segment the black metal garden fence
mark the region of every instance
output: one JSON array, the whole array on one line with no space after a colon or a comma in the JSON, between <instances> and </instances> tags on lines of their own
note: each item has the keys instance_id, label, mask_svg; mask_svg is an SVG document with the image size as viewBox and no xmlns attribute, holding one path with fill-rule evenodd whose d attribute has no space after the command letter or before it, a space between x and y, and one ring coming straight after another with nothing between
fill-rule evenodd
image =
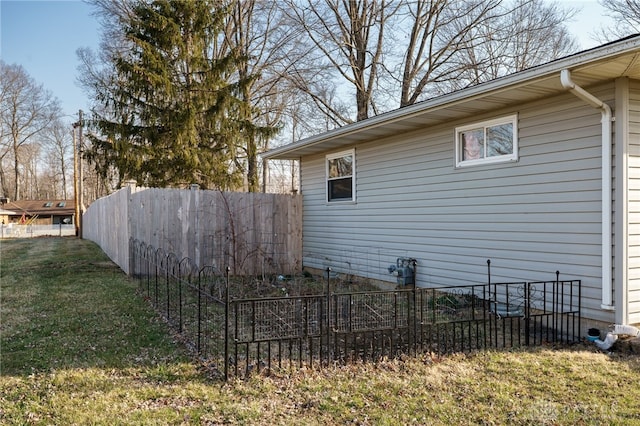
<instances>
[{"instance_id":1,"label":"black metal garden fence","mask_svg":"<svg viewBox=\"0 0 640 426\"><path fill-rule=\"evenodd\" d=\"M388 291L366 291L342 293L332 291L331 273L324 274L324 294L250 298L232 297L233 287L237 280L226 272L210 266L198 269L189 258L177 259L173 254L131 240L131 271L139 282L141 292L166 319L201 358L222 377L245 376L254 371L270 371L283 368L317 367L356 360L376 360L423 352L448 353L536 345L547 343L574 343L580 340L581 280L561 280L557 271L555 281L499 283L491 283L489 273L488 284L429 288L405 288Z\"/></svg>"}]
</instances>

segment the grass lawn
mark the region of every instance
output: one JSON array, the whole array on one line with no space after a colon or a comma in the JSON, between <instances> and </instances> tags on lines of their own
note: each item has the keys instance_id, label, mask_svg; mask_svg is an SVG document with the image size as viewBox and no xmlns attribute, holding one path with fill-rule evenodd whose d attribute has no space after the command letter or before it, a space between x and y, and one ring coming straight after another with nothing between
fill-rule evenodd
<instances>
[{"instance_id":1,"label":"grass lawn","mask_svg":"<svg viewBox=\"0 0 640 426\"><path fill-rule=\"evenodd\" d=\"M416 424L613 425L640 425L640 359L635 355L599 353L590 345L561 349L541 348L503 352L494 351L438 358L427 356L311 371L305 370L223 383L213 380L175 341L144 300L136 295L135 286L93 243L72 238L43 238L23 240L0 240L0 424L95 424L99 425L234 424L332 425L349 423L384 425Z\"/></svg>"}]
</instances>

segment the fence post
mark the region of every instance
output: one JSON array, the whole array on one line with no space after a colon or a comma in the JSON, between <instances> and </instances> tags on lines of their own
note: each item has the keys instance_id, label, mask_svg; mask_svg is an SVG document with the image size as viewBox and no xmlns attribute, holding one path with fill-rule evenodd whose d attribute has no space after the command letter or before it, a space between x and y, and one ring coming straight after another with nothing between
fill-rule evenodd
<instances>
[{"instance_id":1,"label":"fence post","mask_svg":"<svg viewBox=\"0 0 640 426\"><path fill-rule=\"evenodd\" d=\"M225 364L224 371L225 381L228 381L228 376L229 360L228 351L229 329L229 303L230 299L229 292L229 280L230 268L228 265L226 268L225 291L225 314L224 347L224 366Z\"/></svg>"},{"instance_id":2,"label":"fence post","mask_svg":"<svg viewBox=\"0 0 640 426\"><path fill-rule=\"evenodd\" d=\"M330 284L330 274L332 270L329 266L326 269L327 282L326 293L326 301L327 305L326 314L326 336L327 354L329 359L330 354L334 352L333 348L330 347L331 335L330 326L331 328L331 323L330 319L331 311L330 307L331 303Z\"/></svg>"},{"instance_id":3,"label":"fence post","mask_svg":"<svg viewBox=\"0 0 640 426\"><path fill-rule=\"evenodd\" d=\"M418 320L417 303L417 259L412 259L414 275L413 296L413 345L414 355L418 356L417 355L418 351L417 350L418 345L417 338L418 340L417 333L418 328L417 324Z\"/></svg>"},{"instance_id":4,"label":"fence post","mask_svg":"<svg viewBox=\"0 0 640 426\"><path fill-rule=\"evenodd\" d=\"M578 288L578 335L577 337L579 342L582 333L581 328L581 315L582 317L581 307L582 291L581 280L577 280ZM573 283L572 281L572 285L573 287Z\"/></svg>"},{"instance_id":5,"label":"fence post","mask_svg":"<svg viewBox=\"0 0 640 426\"><path fill-rule=\"evenodd\" d=\"M494 314L497 312L497 288L495 285L492 293L491 284L491 260L487 258L487 282L489 293L489 310L494 312ZM489 324L491 345L497 348L498 346L498 320L496 315L490 315L490 324ZM492 333L494 338L491 338Z\"/></svg>"},{"instance_id":6,"label":"fence post","mask_svg":"<svg viewBox=\"0 0 640 426\"><path fill-rule=\"evenodd\" d=\"M560 272L557 269L556 274L556 292L558 292L558 295L556 297L556 305L554 309L555 311L554 318L555 316L555 325L554 323L555 330L555 334L554 341L562 340L562 317L561 317L564 301L564 294L559 294L562 290L561 287L559 277Z\"/></svg>"},{"instance_id":7,"label":"fence post","mask_svg":"<svg viewBox=\"0 0 640 426\"><path fill-rule=\"evenodd\" d=\"M525 286L526 286L525 291L525 299L526 297L525 304L525 345L528 346L530 345L530 312L531 291L530 286L531 288L531 283L526 281Z\"/></svg>"}]
</instances>

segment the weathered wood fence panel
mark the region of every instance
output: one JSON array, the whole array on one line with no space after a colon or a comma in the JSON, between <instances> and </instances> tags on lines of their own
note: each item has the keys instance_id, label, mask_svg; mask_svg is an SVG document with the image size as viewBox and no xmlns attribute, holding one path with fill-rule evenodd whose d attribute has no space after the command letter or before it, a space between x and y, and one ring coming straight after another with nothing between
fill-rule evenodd
<instances>
[{"instance_id":1,"label":"weathered wood fence panel","mask_svg":"<svg viewBox=\"0 0 640 426\"><path fill-rule=\"evenodd\" d=\"M83 229L83 238L96 242L111 259L122 268L125 273L129 274L129 242L128 213L130 192L131 188L124 188L95 202L91 206L83 215L82 223Z\"/></svg>"},{"instance_id":2,"label":"weathered wood fence panel","mask_svg":"<svg viewBox=\"0 0 640 426\"><path fill-rule=\"evenodd\" d=\"M302 266L302 195L223 192L219 191L146 188L128 186L111 195L94 202L83 216L83 236L97 243L125 272L129 273L128 241L133 239L185 258L189 258L198 265L216 266L222 269L229 266L233 274L291 273L300 271Z\"/></svg>"}]
</instances>

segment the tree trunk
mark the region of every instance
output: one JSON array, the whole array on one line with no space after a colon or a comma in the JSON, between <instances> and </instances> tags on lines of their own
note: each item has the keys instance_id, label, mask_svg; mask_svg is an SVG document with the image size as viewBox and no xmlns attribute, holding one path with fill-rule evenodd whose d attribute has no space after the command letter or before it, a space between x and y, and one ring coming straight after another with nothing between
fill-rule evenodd
<instances>
[{"instance_id":1,"label":"tree trunk","mask_svg":"<svg viewBox=\"0 0 640 426\"><path fill-rule=\"evenodd\" d=\"M19 164L20 166L18 159L17 147L15 147L14 154L14 180L15 178L13 200L19 200L20 188L20 183L19 179L20 177L19 168Z\"/></svg>"},{"instance_id":2,"label":"tree trunk","mask_svg":"<svg viewBox=\"0 0 640 426\"><path fill-rule=\"evenodd\" d=\"M247 172L248 192L259 192L258 170L257 159L257 144L255 140L255 135L250 135L246 142L247 158Z\"/></svg>"}]
</instances>

